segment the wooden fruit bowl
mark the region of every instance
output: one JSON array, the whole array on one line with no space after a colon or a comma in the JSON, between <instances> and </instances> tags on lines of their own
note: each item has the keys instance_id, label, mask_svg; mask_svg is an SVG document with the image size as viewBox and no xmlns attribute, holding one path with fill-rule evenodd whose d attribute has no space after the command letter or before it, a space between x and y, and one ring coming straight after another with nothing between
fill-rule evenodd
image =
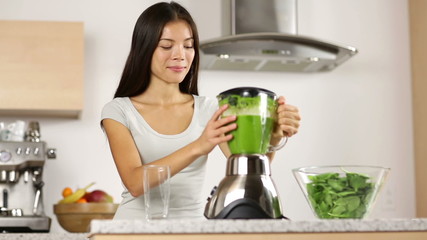
<instances>
[{"instance_id":1,"label":"wooden fruit bowl","mask_svg":"<svg viewBox=\"0 0 427 240\"><path fill-rule=\"evenodd\" d=\"M118 204L110 203L65 203L61 204L54 204L54 212L61 227L70 232L89 232L90 222L94 219L112 219L117 209Z\"/></svg>"}]
</instances>

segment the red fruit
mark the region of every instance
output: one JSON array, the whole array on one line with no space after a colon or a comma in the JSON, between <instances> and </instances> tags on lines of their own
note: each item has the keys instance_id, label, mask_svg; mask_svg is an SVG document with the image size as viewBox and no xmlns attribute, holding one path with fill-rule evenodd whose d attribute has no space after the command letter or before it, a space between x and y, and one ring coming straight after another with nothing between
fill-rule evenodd
<instances>
[{"instance_id":1,"label":"red fruit","mask_svg":"<svg viewBox=\"0 0 427 240\"><path fill-rule=\"evenodd\" d=\"M95 190L91 192L90 192L85 195L87 202L104 203L112 203L113 201L112 197L105 192L101 190Z\"/></svg>"}]
</instances>

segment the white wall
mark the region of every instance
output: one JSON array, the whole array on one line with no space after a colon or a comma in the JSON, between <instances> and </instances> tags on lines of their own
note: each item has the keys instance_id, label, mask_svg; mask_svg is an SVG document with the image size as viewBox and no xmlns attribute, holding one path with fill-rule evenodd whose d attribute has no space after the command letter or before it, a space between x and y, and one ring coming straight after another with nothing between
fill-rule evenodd
<instances>
[{"instance_id":1,"label":"white wall","mask_svg":"<svg viewBox=\"0 0 427 240\"><path fill-rule=\"evenodd\" d=\"M277 153L273 166L273 176L281 197L286 215L292 219L314 219L302 194L291 173L291 169L301 166L333 164L365 164L392 167L392 173L372 217L397 218L415 216L411 95L407 0L299 0L299 34L327 40L336 43L357 47L360 53L332 72L308 74L201 71L200 93L211 97L228 88L251 85L270 89L287 98L288 103L299 107L303 119L299 134L292 138L284 149ZM68 1L64 0L0 0L0 20L30 20L83 21L85 25L85 106L81 119L24 118L24 120L38 120L41 125L42 139L59 152L56 160L49 160L46 165L44 178L46 182L44 196L46 213L53 218L52 232L62 232L51 208L61 197L63 187L82 187L92 181L96 181L95 188L103 189L114 195L116 203L120 201L121 183L112 161L106 139L99 126L100 112L104 104L112 98L128 53L133 26L140 13L155 1L129 0L125 1L81 0ZM197 21L202 40L220 35L219 1L181 0ZM207 197L211 188L221 180L225 172L225 158L215 149L210 159L205 192ZM14 121L13 117L1 117L0 121Z\"/></svg>"}]
</instances>

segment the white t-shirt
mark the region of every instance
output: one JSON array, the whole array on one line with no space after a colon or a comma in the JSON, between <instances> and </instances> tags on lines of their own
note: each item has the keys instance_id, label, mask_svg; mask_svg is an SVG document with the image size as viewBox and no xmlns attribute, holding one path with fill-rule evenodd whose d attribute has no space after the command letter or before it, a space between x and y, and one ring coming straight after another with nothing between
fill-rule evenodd
<instances>
[{"instance_id":1,"label":"white t-shirt","mask_svg":"<svg viewBox=\"0 0 427 240\"><path fill-rule=\"evenodd\" d=\"M194 113L190 124L187 129L180 133L175 135L167 135L161 134L152 129L133 105L128 97L116 98L105 105L102 111L102 119L112 119L121 123L129 129L133 137L139 152L143 165L159 159L172 153L197 139L203 131L206 125L218 107L217 101L204 97L193 95L194 101ZM170 183L171 188L170 199L169 218L202 218L203 214L206 196L202 196L202 190L205 174L207 155L199 158L190 165L177 174L172 177ZM122 201L113 219L144 219L144 195L134 198L125 187L122 193Z\"/></svg>"}]
</instances>

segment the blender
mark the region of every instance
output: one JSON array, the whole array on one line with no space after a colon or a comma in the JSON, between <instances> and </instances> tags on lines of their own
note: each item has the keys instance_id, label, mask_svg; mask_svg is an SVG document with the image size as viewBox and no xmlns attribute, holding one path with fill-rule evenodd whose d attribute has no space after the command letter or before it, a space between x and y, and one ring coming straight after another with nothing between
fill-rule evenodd
<instances>
[{"instance_id":1,"label":"blender","mask_svg":"<svg viewBox=\"0 0 427 240\"><path fill-rule=\"evenodd\" d=\"M222 117L236 115L237 128L231 132L233 138L227 143L232 154L227 160L226 175L221 181L218 186L213 188L205 208L204 214L207 219L272 219L285 218L282 213L281 203L273 181L271 177L270 161L266 153L278 150L286 144L287 138L280 142L278 146L270 146L270 140L277 118L276 113L278 104L276 94L266 89L250 87L242 87L240 88L234 88L220 93L217 97L220 106L228 103L229 107L223 114Z\"/></svg>"}]
</instances>

